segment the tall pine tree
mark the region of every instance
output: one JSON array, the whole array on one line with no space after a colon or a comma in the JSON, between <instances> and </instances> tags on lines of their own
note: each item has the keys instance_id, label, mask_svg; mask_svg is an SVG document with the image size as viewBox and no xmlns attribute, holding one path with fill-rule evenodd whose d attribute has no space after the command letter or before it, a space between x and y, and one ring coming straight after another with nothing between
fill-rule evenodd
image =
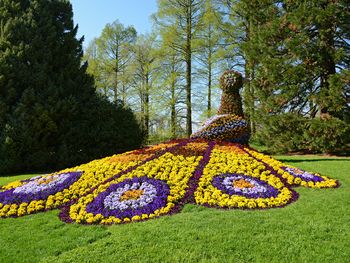
<instances>
[{"instance_id":1,"label":"tall pine tree","mask_svg":"<svg viewBox=\"0 0 350 263\"><path fill-rule=\"evenodd\" d=\"M278 137L292 122L295 128L294 135L286 143L292 142L289 149L302 149L314 143L318 130L324 134L331 133L329 137L316 144L328 144L332 136L336 136L334 145L343 141L341 131L346 131L345 123L335 117L343 119L349 106L348 77L349 73L349 11L350 6L348 1L317 0L305 1L273 1L267 0L261 3L259 20L251 25L250 37L243 46L246 62L255 61L254 70L254 78L251 84L254 88L258 110L259 124L265 134L265 138ZM253 13L249 18L255 18L257 13ZM335 126L339 127L333 131ZM282 145L284 140L280 140Z\"/></svg>"}]
</instances>

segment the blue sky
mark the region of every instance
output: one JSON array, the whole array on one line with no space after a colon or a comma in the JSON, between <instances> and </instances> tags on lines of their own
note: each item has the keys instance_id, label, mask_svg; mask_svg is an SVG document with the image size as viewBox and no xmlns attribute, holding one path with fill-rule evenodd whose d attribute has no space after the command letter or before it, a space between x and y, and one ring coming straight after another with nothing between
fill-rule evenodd
<instances>
[{"instance_id":1,"label":"blue sky","mask_svg":"<svg viewBox=\"0 0 350 263\"><path fill-rule=\"evenodd\" d=\"M86 47L91 40L101 34L102 30L107 23L110 23L118 19L122 23L126 26L133 25L138 33L145 33L150 32L152 28L152 24L150 20L150 16L157 11L157 0L70 0L73 6L74 16L74 22L79 25L78 36L85 36L84 46Z\"/></svg>"}]
</instances>

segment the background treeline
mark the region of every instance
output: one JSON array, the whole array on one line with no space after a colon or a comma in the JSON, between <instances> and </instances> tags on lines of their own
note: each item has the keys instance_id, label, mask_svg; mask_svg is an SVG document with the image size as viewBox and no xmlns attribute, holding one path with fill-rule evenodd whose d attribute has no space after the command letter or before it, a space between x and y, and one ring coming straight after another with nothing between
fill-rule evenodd
<instances>
[{"instance_id":1,"label":"background treeline","mask_svg":"<svg viewBox=\"0 0 350 263\"><path fill-rule=\"evenodd\" d=\"M152 143L171 138L189 136L202 120L216 113L220 96L218 79L223 70L232 68L241 72L245 77L242 93L244 108L253 136L252 141L266 145L271 152L303 150L318 152L327 152L346 147L350 139L349 123L350 119L350 2L338 0L281 1L263 0L158 0L158 11L152 15L153 31L147 35L138 35L134 27L123 25L117 21L106 26L100 36L88 44L83 58L82 40L76 37L78 27L74 25L72 7L68 0L1 0L0 5L0 173L34 170L49 170L69 166L114 153L122 152L140 146L143 142Z\"/></svg>"},{"instance_id":2,"label":"background treeline","mask_svg":"<svg viewBox=\"0 0 350 263\"><path fill-rule=\"evenodd\" d=\"M96 93L93 78L86 73L87 64L81 64L83 39L76 39L77 29L73 22L73 14L71 4L67 1L51 0L0 0L0 174L6 174L20 172L29 172L50 171L71 166L116 153L139 147L143 141L143 134L137 121L131 110L120 103L109 101Z\"/></svg>"},{"instance_id":3,"label":"background treeline","mask_svg":"<svg viewBox=\"0 0 350 263\"><path fill-rule=\"evenodd\" d=\"M350 2L329 0L298 1L244 0L237 1L217 0L158 0L158 12L152 16L153 32L148 35L138 35L133 26L125 26L117 21L106 26L101 35L88 45L85 56L89 63L88 71L95 77L97 91L114 101L120 100L136 112L149 141L154 142L173 137L189 136L201 121L216 113L220 96L217 80L224 69L232 68L241 72L246 77L242 94L246 116L249 119L254 141L267 146L270 151L276 152L302 150L317 152L327 152L344 147L349 142L350 102L350 74L349 70L350 56Z\"/></svg>"}]
</instances>

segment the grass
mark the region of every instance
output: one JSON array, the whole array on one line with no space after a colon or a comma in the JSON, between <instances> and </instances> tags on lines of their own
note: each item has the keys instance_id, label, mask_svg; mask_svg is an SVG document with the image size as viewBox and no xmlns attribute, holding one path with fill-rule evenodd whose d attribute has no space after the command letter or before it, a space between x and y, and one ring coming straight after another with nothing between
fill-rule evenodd
<instances>
[{"instance_id":1,"label":"grass","mask_svg":"<svg viewBox=\"0 0 350 263\"><path fill-rule=\"evenodd\" d=\"M11 182L18 180L23 180L39 175L37 174L24 174L26 175L22 175L6 176L0 176L0 185L4 185Z\"/></svg>"},{"instance_id":2,"label":"grass","mask_svg":"<svg viewBox=\"0 0 350 263\"><path fill-rule=\"evenodd\" d=\"M14 219L0 219L0 262L270 262L348 262L350 255L350 233L349 229L350 215L350 158L341 158L298 156L277 156L283 161L307 170L321 173L340 180L341 188L324 190L296 188L300 196L298 201L282 209L274 209L259 211L225 210L211 209L187 204L181 213L140 223L113 226L109 227L71 225L60 222L57 216L58 210ZM0 185L8 182L9 178L0 178Z\"/></svg>"}]
</instances>

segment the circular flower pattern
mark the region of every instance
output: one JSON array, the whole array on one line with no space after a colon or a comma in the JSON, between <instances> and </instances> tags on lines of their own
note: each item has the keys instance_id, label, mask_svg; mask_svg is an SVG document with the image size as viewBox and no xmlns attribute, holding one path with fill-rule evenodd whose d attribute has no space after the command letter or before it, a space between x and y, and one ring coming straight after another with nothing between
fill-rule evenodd
<instances>
[{"instance_id":1,"label":"circular flower pattern","mask_svg":"<svg viewBox=\"0 0 350 263\"><path fill-rule=\"evenodd\" d=\"M213 186L229 195L239 195L244 196L248 198L259 198L278 197L278 190L265 182L256 178L251 177L241 174L221 174L213 177Z\"/></svg>"},{"instance_id":2,"label":"circular flower pattern","mask_svg":"<svg viewBox=\"0 0 350 263\"><path fill-rule=\"evenodd\" d=\"M95 200L87 205L86 210L88 213L97 214L101 214L105 217L114 216L118 218L131 218L135 216L140 216L143 214L150 214L166 205L168 196L170 192L168 184L164 181L157 179L149 178L145 176L143 177L135 177L131 179L127 179L117 184L113 184L105 191L99 194L95 199Z\"/></svg>"},{"instance_id":3,"label":"circular flower pattern","mask_svg":"<svg viewBox=\"0 0 350 263\"><path fill-rule=\"evenodd\" d=\"M315 174L310 173L302 170L298 168L288 167L281 167L283 170L291 174L295 177L301 178L303 180L307 182L313 181L314 182L320 182L324 181L324 178Z\"/></svg>"},{"instance_id":4,"label":"circular flower pattern","mask_svg":"<svg viewBox=\"0 0 350 263\"><path fill-rule=\"evenodd\" d=\"M61 191L67 188L72 184L79 179L83 172L69 172L67 173L55 174L51 175L41 176L34 177L30 179L21 181L22 184L17 187L1 192L0 193L0 203L5 204L18 204L26 202L27 203L34 200L41 200L45 199L49 196Z\"/></svg>"}]
</instances>

